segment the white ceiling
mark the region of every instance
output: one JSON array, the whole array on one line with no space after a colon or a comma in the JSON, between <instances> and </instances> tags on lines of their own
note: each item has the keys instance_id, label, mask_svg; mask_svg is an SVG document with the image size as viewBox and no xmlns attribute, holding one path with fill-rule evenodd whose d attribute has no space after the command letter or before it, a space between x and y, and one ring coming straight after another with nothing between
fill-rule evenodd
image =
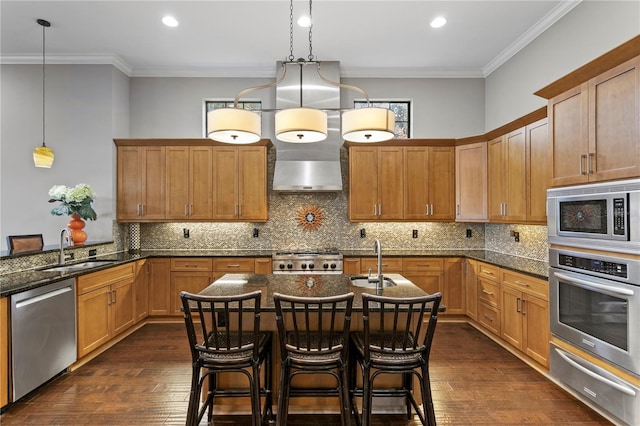
<instances>
[{"instance_id":1,"label":"white ceiling","mask_svg":"<svg viewBox=\"0 0 640 426\"><path fill-rule=\"evenodd\" d=\"M127 1L24 1L1 0L0 5L0 38L2 63L42 63L42 27L35 22L39 18L49 20L52 25L46 31L46 63L113 64L130 76L210 76L273 77L276 73L276 61L286 60L289 55L289 0ZM580 0L487 1L369 0L314 0L313 5L313 53L318 60L340 60L342 77L485 77L578 4ZM309 2L296 0L294 4L294 58L307 58L309 53L308 30L296 27L297 16L308 12ZM432 29L428 23L437 15L444 15L449 22L442 29ZM160 20L166 14L172 14L181 24L175 28L165 27Z\"/></svg>"}]
</instances>

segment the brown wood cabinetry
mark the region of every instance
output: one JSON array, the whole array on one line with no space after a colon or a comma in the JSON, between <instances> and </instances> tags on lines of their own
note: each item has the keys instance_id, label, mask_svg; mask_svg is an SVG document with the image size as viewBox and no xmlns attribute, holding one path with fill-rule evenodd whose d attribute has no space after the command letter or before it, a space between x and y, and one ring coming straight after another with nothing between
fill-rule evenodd
<instances>
[{"instance_id":1,"label":"brown wood cabinetry","mask_svg":"<svg viewBox=\"0 0 640 426\"><path fill-rule=\"evenodd\" d=\"M7 296L0 298L0 408L8 404L9 398L9 379L8 375L9 369L9 346L8 333L9 331L8 300Z\"/></svg>"},{"instance_id":2,"label":"brown wood cabinetry","mask_svg":"<svg viewBox=\"0 0 640 426\"><path fill-rule=\"evenodd\" d=\"M470 222L479 221L483 222L487 220L487 146L486 141L472 144L456 146L455 150L456 154L455 168L456 174L456 221L466 221Z\"/></svg>"},{"instance_id":3,"label":"brown wood cabinetry","mask_svg":"<svg viewBox=\"0 0 640 426\"><path fill-rule=\"evenodd\" d=\"M510 271L502 270L501 304L501 336L504 340L542 365L548 367L549 357L549 331L548 282Z\"/></svg>"},{"instance_id":4,"label":"brown wood cabinetry","mask_svg":"<svg viewBox=\"0 0 640 426\"><path fill-rule=\"evenodd\" d=\"M217 220L239 220L266 221L268 217L267 187L266 180L267 169L266 146L251 146L249 147L213 147L214 175L214 211L213 218Z\"/></svg>"},{"instance_id":5,"label":"brown wood cabinetry","mask_svg":"<svg viewBox=\"0 0 640 426\"><path fill-rule=\"evenodd\" d=\"M140 260L135 263L135 321L136 323L145 319L149 314L149 283L150 267L145 258L144 260Z\"/></svg>"},{"instance_id":6,"label":"brown wood cabinetry","mask_svg":"<svg viewBox=\"0 0 640 426\"><path fill-rule=\"evenodd\" d=\"M478 262L478 276L477 283L478 305L478 323L494 334L500 336L501 325L500 306L500 268L483 262Z\"/></svg>"},{"instance_id":7,"label":"brown wood cabinetry","mask_svg":"<svg viewBox=\"0 0 640 426\"><path fill-rule=\"evenodd\" d=\"M403 147L404 197L404 205L403 218L417 220L453 220L455 216L455 147L429 147L417 146L417 147Z\"/></svg>"},{"instance_id":8,"label":"brown wood cabinetry","mask_svg":"<svg viewBox=\"0 0 640 426\"><path fill-rule=\"evenodd\" d=\"M465 303L466 315L473 320L477 322L478 314L478 296L477 273L477 261L470 259L465 259L463 269L464 275L463 277L465 289Z\"/></svg>"},{"instance_id":9,"label":"brown wood cabinetry","mask_svg":"<svg viewBox=\"0 0 640 426\"><path fill-rule=\"evenodd\" d=\"M547 190L549 186L551 176L551 172L550 164L548 160L550 146L549 141L548 120L545 118L525 126L526 140L526 175L527 203L526 222L533 223L547 224L546 207Z\"/></svg>"},{"instance_id":10,"label":"brown wood cabinetry","mask_svg":"<svg viewBox=\"0 0 640 426\"><path fill-rule=\"evenodd\" d=\"M271 274L273 270L272 263L272 258L270 257L264 257L262 258L255 258L254 262L255 262L254 270L256 274Z\"/></svg>"},{"instance_id":11,"label":"brown wood cabinetry","mask_svg":"<svg viewBox=\"0 0 640 426\"><path fill-rule=\"evenodd\" d=\"M361 261L359 257L343 257L343 274L352 275L361 274L361 268L360 263Z\"/></svg>"},{"instance_id":12,"label":"brown wood cabinetry","mask_svg":"<svg viewBox=\"0 0 640 426\"><path fill-rule=\"evenodd\" d=\"M169 315L171 311L171 284L170 275L171 267L169 258L152 258L147 260L149 271L149 315Z\"/></svg>"},{"instance_id":13,"label":"brown wood cabinetry","mask_svg":"<svg viewBox=\"0 0 640 426\"><path fill-rule=\"evenodd\" d=\"M466 301L465 297L466 291L464 279L464 265L465 259L461 258L444 258L444 277L443 300L446 307L445 313L451 315L466 315Z\"/></svg>"},{"instance_id":14,"label":"brown wood cabinetry","mask_svg":"<svg viewBox=\"0 0 640 426\"><path fill-rule=\"evenodd\" d=\"M85 356L134 324L135 320L134 307L135 303L134 288L135 262L78 277L77 284L77 330L78 358Z\"/></svg>"},{"instance_id":15,"label":"brown wood cabinetry","mask_svg":"<svg viewBox=\"0 0 640 426\"><path fill-rule=\"evenodd\" d=\"M424 291L430 294L438 292L443 293L442 303L446 305L446 301L444 297L444 280L445 276L444 267L444 258L419 257L413 258L403 258L403 266L402 275Z\"/></svg>"},{"instance_id":16,"label":"brown wood cabinetry","mask_svg":"<svg viewBox=\"0 0 640 426\"><path fill-rule=\"evenodd\" d=\"M181 291L197 294L213 282L213 263L211 258L181 258L171 258L171 312L175 315L180 315L182 303L179 295Z\"/></svg>"},{"instance_id":17,"label":"brown wood cabinetry","mask_svg":"<svg viewBox=\"0 0 640 426\"><path fill-rule=\"evenodd\" d=\"M403 273L403 258L399 257L384 257L383 255L381 265L383 274L394 273L400 274ZM369 270L373 276L377 273L377 257L364 257L360 259L360 273L364 274L368 274Z\"/></svg>"},{"instance_id":18,"label":"brown wood cabinetry","mask_svg":"<svg viewBox=\"0 0 640 426\"><path fill-rule=\"evenodd\" d=\"M403 219L403 154L402 147L392 146L359 146L349 148L349 219L353 221L362 220L384 220Z\"/></svg>"},{"instance_id":19,"label":"brown wood cabinetry","mask_svg":"<svg viewBox=\"0 0 640 426\"><path fill-rule=\"evenodd\" d=\"M117 149L118 158L117 163L117 220L142 222L150 220L165 219L165 148L157 146L144 147L140 146L122 146Z\"/></svg>"},{"instance_id":20,"label":"brown wood cabinetry","mask_svg":"<svg viewBox=\"0 0 640 426\"><path fill-rule=\"evenodd\" d=\"M213 206L213 164L212 147L202 146L166 146L166 219L193 220L208 220L212 218Z\"/></svg>"},{"instance_id":21,"label":"brown wood cabinetry","mask_svg":"<svg viewBox=\"0 0 640 426\"><path fill-rule=\"evenodd\" d=\"M548 106L551 144L552 186L559 186L625 178L640 176L640 57L636 57L573 88L550 99Z\"/></svg>"},{"instance_id":22,"label":"brown wood cabinetry","mask_svg":"<svg viewBox=\"0 0 640 426\"><path fill-rule=\"evenodd\" d=\"M526 175L525 171L526 159L525 128L523 127L508 134L488 141L488 212L489 220L493 222L524 222L526 218Z\"/></svg>"}]
</instances>

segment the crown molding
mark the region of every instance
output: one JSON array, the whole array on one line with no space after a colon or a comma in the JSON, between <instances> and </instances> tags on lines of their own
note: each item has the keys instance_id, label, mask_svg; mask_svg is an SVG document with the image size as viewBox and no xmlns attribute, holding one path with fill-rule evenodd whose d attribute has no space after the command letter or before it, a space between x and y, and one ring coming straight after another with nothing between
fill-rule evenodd
<instances>
[{"instance_id":1,"label":"crown molding","mask_svg":"<svg viewBox=\"0 0 640 426\"><path fill-rule=\"evenodd\" d=\"M112 65L128 76L132 75L133 70L129 64L117 55L67 55L63 56L46 56L45 65L58 65L62 64L79 65L84 65L88 64L93 65ZM12 56L0 56L0 64L10 64L14 65L21 64L42 64L42 56L24 55L14 55Z\"/></svg>"}]
</instances>

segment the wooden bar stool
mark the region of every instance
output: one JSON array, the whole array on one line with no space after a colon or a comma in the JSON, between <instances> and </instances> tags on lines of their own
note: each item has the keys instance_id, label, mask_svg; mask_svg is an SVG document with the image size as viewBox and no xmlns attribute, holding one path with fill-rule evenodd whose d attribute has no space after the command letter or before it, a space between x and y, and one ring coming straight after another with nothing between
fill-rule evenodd
<instances>
[{"instance_id":1,"label":"wooden bar stool","mask_svg":"<svg viewBox=\"0 0 640 426\"><path fill-rule=\"evenodd\" d=\"M261 291L232 296L204 296L183 292L179 294L182 301L185 322L192 355L192 381L186 422L188 426L199 424L205 412L208 411L208 423L212 421L214 399L218 396L249 396L251 400L252 424L258 426L272 418L272 395L271 391L272 375L271 355L272 347L272 331L260 331ZM228 372L244 373L250 385L245 389L225 389L218 387L217 374ZM209 389L205 401L200 405L203 382L208 378ZM265 397L264 412L261 413L261 395ZM260 373L264 369L264 382L262 387Z\"/></svg>"},{"instance_id":2,"label":"wooden bar stool","mask_svg":"<svg viewBox=\"0 0 640 426\"><path fill-rule=\"evenodd\" d=\"M290 397L312 396L329 397L339 397L340 401L342 425L350 425L351 412L348 381L348 358L349 338L353 293L328 297L296 297L273 293L281 353L281 364L278 399L277 425L287 425L288 403ZM291 383L294 377L303 374L330 374L337 380L337 386L333 388L308 388L292 387Z\"/></svg>"},{"instance_id":3,"label":"wooden bar stool","mask_svg":"<svg viewBox=\"0 0 640 426\"><path fill-rule=\"evenodd\" d=\"M364 331L352 333L351 375L352 405L356 415L357 423L366 426L370 425L372 400L373 396L401 396L405 397L408 420L411 416L411 405L415 410L423 425L436 426L436 421L431 392L428 364L431 346L437 321L437 315L442 295L438 293L422 297L404 298L387 297L363 293L363 321ZM402 374L402 386L394 389L375 389L374 380L381 374ZM419 379L423 407L422 412L413 394L412 384L414 376ZM363 385L362 390L356 389L355 382L356 362L362 370ZM357 414L356 395L362 395L362 414L360 419ZM423 324L426 315L428 322Z\"/></svg>"}]
</instances>

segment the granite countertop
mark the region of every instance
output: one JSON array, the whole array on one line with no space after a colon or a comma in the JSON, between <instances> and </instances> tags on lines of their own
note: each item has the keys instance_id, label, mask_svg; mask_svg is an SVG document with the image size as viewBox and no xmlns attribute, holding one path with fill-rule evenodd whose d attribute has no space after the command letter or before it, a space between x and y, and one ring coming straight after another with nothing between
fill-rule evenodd
<instances>
[{"instance_id":1,"label":"granite countertop","mask_svg":"<svg viewBox=\"0 0 640 426\"><path fill-rule=\"evenodd\" d=\"M59 272L36 269L10 273L0 276L0 297L4 297L54 282L138 260L147 258L164 257L272 257L273 250L222 250L145 250L134 254L123 252L95 257L96 260L112 260L112 263L89 269L71 272ZM420 250L416 251L388 250L383 250L383 257L465 257L481 261L546 280L548 276L548 263L540 261L483 250ZM373 250L340 250L344 257L375 257ZM94 258L76 261L79 262L95 259Z\"/></svg>"},{"instance_id":2,"label":"granite countertop","mask_svg":"<svg viewBox=\"0 0 640 426\"><path fill-rule=\"evenodd\" d=\"M362 311L362 293L369 293L392 297L415 297L427 295L424 291L399 274L389 274L384 277L389 278L397 285L376 290L375 283L369 287L353 286L349 275L285 275L227 274L222 277L203 290L198 294L205 295L227 296L247 293L258 290L262 290L261 311L274 311L275 307L272 296L275 292L302 297L322 297L331 296L353 292L354 298L352 307L353 311Z\"/></svg>"}]
</instances>

